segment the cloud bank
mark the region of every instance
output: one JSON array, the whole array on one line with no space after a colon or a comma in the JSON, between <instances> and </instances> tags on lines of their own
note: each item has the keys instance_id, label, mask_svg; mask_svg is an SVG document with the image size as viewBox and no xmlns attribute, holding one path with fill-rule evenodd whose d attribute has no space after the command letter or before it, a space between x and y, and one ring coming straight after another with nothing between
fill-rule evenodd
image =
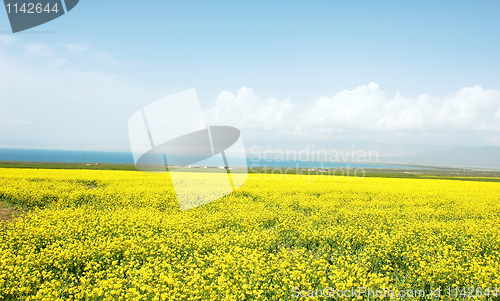
<instances>
[{"instance_id":1,"label":"cloud bank","mask_svg":"<svg viewBox=\"0 0 500 301\"><path fill-rule=\"evenodd\" d=\"M288 99L281 101L272 97L262 100L250 88L242 87L234 94L226 90L219 94L213 108L204 111L208 122L212 124L227 124L256 133L270 133L269 138L275 139L278 132L283 139L292 136L326 140L344 134L356 134L365 137L380 137L385 135L408 136L457 136L474 134L481 135L485 144L496 144L500 133L500 89L483 89L480 85L461 89L453 95L441 98L424 94L412 99L398 93L389 99L376 83L372 83L360 86L353 90L344 90L331 97L323 96L303 104L297 104Z\"/></svg>"},{"instance_id":2,"label":"cloud bank","mask_svg":"<svg viewBox=\"0 0 500 301\"><path fill-rule=\"evenodd\" d=\"M56 43L50 44L27 42L21 37L0 34L0 146L5 145L1 141L21 141L26 144L60 148L97 149L129 149L127 125L128 119L138 108L154 100L164 97L167 92L138 83L137 79L127 75L129 62L119 60L116 55L97 49L94 45L82 44L66 44Z\"/></svg>"}]
</instances>

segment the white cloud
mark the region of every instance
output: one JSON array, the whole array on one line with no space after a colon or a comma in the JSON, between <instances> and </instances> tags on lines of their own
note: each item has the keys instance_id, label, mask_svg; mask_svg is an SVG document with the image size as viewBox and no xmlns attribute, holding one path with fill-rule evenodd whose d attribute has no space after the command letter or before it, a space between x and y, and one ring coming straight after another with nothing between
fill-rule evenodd
<instances>
[{"instance_id":1,"label":"white cloud","mask_svg":"<svg viewBox=\"0 0 500 301\"><path fill-rule=\"evenodd\" d=\"M31 125L32 123L31 121L27 120L19 119L15 120L9 119L5 119L7 120L0 120L0 124L7 125Z\"/></svg>"},{"instance_id":2,"label":"white cloud","mask_svg":"<svg viewBox=\"0 0 500 301\"><path fill-rule=\"evenodd\" d=\"M24 48L25 52L29 55L40 56L49 56L53 55L53 51L52 50L48 45L40 43L30 43L24 46Z\"/></svg>"},{"instance_id":3,"label":"white cloud","mask_svg":"<svg viewBox=\"0 0 500 301\"><path fill-rule=\"evenodd\" d=\"M63 43L65 44L61 44L68 50L74 52L82 52L86 51L90 48L88 44L69 44Z\"/></svg>"},{"instance_id":4,"label":"white cloud","mask_svg":"<svg viewBox=\"0 0 500 301\"><path fill-rule=\"evenodd\" d=\"M254 94L252 89L241 87L236 94L226 91L220 93L213 108L206 111L206 118L213 124L228 124L256 132L274 130L313 138L317 134L350 132L381 133L421 134L458 133L489 133L494 136L500 134L500 89L484 89L480 86L464 88L453 95L441 98L423 94L414 99L398 94L389 99L376 83L360 86L353 90L344 90L331 97L323 96L305 104L295 104L289 99L283 101L273 98L262 100Z\"/></svg>"},{"instance_id":5,"label":"white cloud","mask_svg":"<svg viewBox=\"0 0 500 301\"><path fill-rule=\"evenodd\" d=\"M252 89L242 87L237 91L237 95L227 91L221 92L217 98L215 106L206 114L209 123L216 124L220 122L246 128L253 128L268 131L281 129L294 125L289 123L289 116L294 115L297 105L292 103L290 99L283 101L271 97L262 101L254 94Z\"/></svg>"},{"instance_id":6,"label":"white cloud","mask_svg":"<svg viewBox=\"0 0 500 301\"><path fill-rule=\"evenodd\" d=\"M15 39L12 35L0 35L0 46L2 46L9 45L13 43Z\"/></svg>"}]
</instances>

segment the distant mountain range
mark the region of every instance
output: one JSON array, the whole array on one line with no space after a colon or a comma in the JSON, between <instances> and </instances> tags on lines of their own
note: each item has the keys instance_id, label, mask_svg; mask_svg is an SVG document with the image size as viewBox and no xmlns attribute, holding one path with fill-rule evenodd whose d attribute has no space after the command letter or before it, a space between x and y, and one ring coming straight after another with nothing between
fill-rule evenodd
<instances>
[{"instance_id":1,"label":"distant mountain range","mask_svg":"<svg viewBox=\"0 0 500 301\"><path fill-rule=\"evenodd\" d=\"M369 141L361 141L346 140L342 141L302 142L294 141L257 141L246 143L246 148L251 151L247 154L254 157L256 153L262 154L267 151L267 157L278 156L283 153L286 158L288 153L290 158L295 154L308 152L310 154L315 154L314 161L325 161L325 157L336 159L340 162L358 162L357 158L363 159L363 154L367 155L371 154L370 163L384 163L431 166L496 169L500 169L500 147L490 146L473 147L459 146L446 146L415 144L392 144ZM317 156L326 152L326 156Z\"/></svg>"},{"instance_id":2,"label":"distant mountain range","mask_svg":"<svg viewBox=\"0 0 500 301\"><path fill-rule=\"evenodd\" d=\"M27 147L25 148L40 147L45 147L48 145L38 142L33 142L21 140L7 139L0 139L0 148L5 147L10 148L14 147L18 148L22 148Z\"/></svg>"},{"instance_id":3,"label":"distant mountain range","mask_svg":"<svg viewBox=\"0 0 500 301\"><path fill-rule=\"evenodd\" d=\"M395 162L411 164L425 165L442 166L459 167L500 168L500 147L486 146L482 147L461 147L450 149L443 149L403 156L395 156L381 157L381 160L388 162Z\"/></svg>"}]
</instances>

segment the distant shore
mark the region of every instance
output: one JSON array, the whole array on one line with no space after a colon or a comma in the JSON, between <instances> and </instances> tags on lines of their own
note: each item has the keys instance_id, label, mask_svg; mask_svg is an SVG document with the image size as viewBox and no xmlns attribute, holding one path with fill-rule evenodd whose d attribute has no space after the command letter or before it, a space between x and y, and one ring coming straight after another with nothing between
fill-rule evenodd
<instances>
[{"instance_id":1,"label":"distant shore","mask_svg":"<svg viewBox=\"0 0 500 301\"><path fill-rule=\"evenodd\" d=\"M424 178L457 180L470 181L487 181L500 182L500 171L489 171L470 169L460 169L436 167L427 167L424 169L403 169L405 168L392 169L364 168L364 177L410 178ZM12 161L0 161L0 168L21 168L44 169L75 169L98 170L112 170L137 171L135 164L101 163L83 163L61 162L34 162ZM339 176L343 170L345 176L346 168L327 169L327 171L322 171L317 169L311 168L269 167L255 167L247 169L250 174L262 173L263 174L285 174L308 175ZM225 172L224 170L199 168L189 168L186 166L167 166L170 172ZM242 168L235 168L232 172L242 172ZM350 168L352 173L356 168Z\"/></svg>"}]
</instances>

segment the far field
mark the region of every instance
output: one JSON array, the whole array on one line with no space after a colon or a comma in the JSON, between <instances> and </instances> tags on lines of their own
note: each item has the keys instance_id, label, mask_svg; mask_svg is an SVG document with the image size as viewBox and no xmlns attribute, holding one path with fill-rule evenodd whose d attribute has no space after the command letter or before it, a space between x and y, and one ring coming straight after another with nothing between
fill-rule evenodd
<instances>
[{"instance_id":1,"label":"far field","mask_svg":"<svg viewBox=\"0 0 500 301\"><path fill-rule=\"evenodd\" d=\"M485 181L491 180L496 182L500 176L500 170L489 169L453 168L427 166L420 169L411 168L387 169L364 168L365 172L365 177L386 177L409 178L435 178L433 177L462 180L467 177L476 178L481 178ZM8 161L0 161L0 168L19 168L42 169L73 169L96 170L122 170L137 171L136 167L132 164L122 164L104 163L100 164L92 163L70 163L48 162L30 162ZM248 170L249 173L255 172L262 173L302 174L314 174L316 173L308 170L310 168L298 168L300 169L290 168L269 167L267 168L253 168ZM190 169L186 167L180 168L174 168L170 167L170 171L219 172L219 170L207 169ZM328 174L333 175L332 171L328 172L321 172L321 174ZM341 173L338 169L335 174L340 177ZM239 168L234 170L238 172Z\"/></svg>"}]
</instances>

